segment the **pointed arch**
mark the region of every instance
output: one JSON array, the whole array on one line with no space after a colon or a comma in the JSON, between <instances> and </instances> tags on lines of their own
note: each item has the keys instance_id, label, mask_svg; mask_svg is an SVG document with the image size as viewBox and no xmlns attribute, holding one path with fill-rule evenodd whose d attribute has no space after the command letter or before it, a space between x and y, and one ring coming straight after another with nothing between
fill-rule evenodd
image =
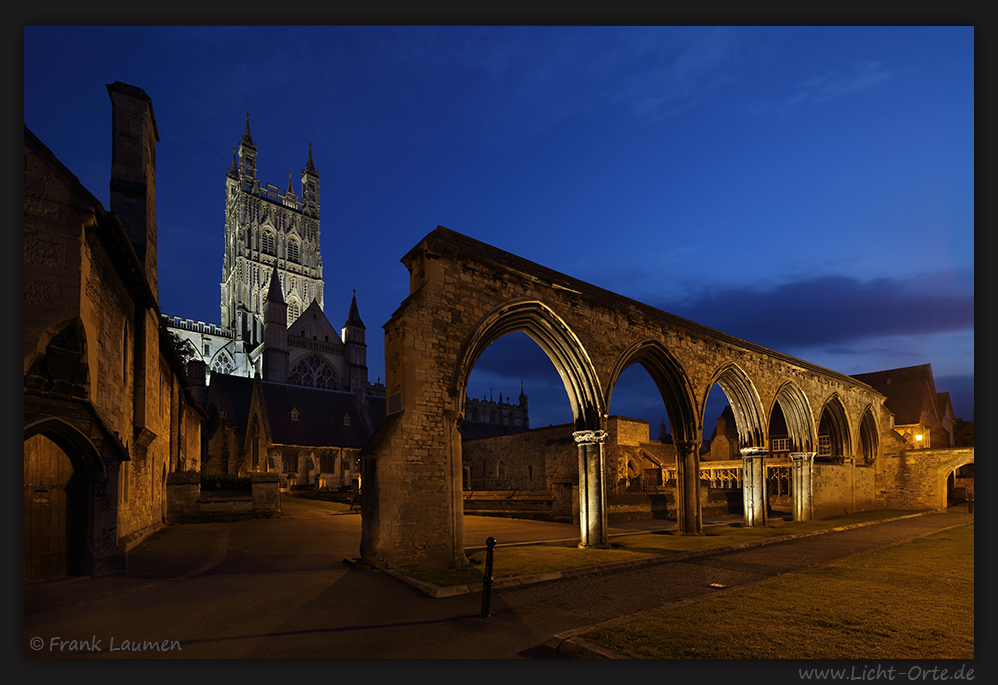
<instances>
[{"instance_id":1,"label":"pointed arch","mask_svg":"<svg viewBox=\"0 0 998 685\"><path fill-rule=\"evenodd\" d=\"M786 421L788 433L791 443L791 451L808 452L816 451L815 429L813 415L808 401L802 390L793 381L787 381L779 388L774 399L774 404L769 413L771 417L774 406L779 405Z\"/></svg>"},{"instance_id":2,"label":"pointed arch","mask_svg":"<svg viewBox=\"0 0 998 685\"><path fill-rule=\"evenodd\" d=\"M701 398L703 411L706 411L706 403L711 389L716 383L724 393L732 409L738 434L739 446L744 447L764 447L767 423L763 418L762 404L756 389L746 373L736 364L732 362L721 366L706 386L706 394Z\"/></svg>"},{"instance_id":3,"label":"pointed arch","mask_svg":"<svg viewBox=\"0 0 998 685\"><path fill-rule=\"evenodd\" d=\"M90 349L85 323L78 316L57 322L49 327L39 337L34 351L27 355L24 360L24 374L41 376L47 378L65 380L84 387L90 387L90 370L96 362L95 350Z\"/></svg>"},{"instance_id":4,"label":"pointed arch","mask_svg":"<svg viewBox=\"0 0 998 685\"><path fill-rule=\"evenodd\" d=\"M702 433L702 422L697 411L693 391L687 375L682 366L661 342L655 339L643 339L629 346L620 356L614 365L610 376L605 404L608 408L614 387L624 370L634 364L641 364L649 374L659 390L668 415L673 436L675 442L699 440Z\"/></svg>"},{"instance_id":5,"label":"pointed arch","mask_svg":"<svg viewBox=\"0 0 998 685\"><path fill-rule=\"evenodd\" d=\"M97 481L103 481L107 479L107 471L98 451L91 440L76 428L64 420L56 417L46 417L24 425L24 433L23 438L25 442L36 435L43 435L53 442L68 455L73 464L74 468Z\"/></svg>"},{"instance_id":6,"label":"pointed arch","mask_svg":"<svg viewBox=\"0 0 998 685\"><path fill-rule=\"evenodd\" d=\"M864 411L860 422L859 433L859 444L856 454L863 464L868 465L874 464L879 453L879 433L873 413L872 405L868 405Z\"/></svg>"},{"instance_id":7,"label":"pointed arch","mask_svg":"<svg viewBox=\"0 0 998 685\"><path fill-rule=\"evenodd\" d=\"M337 389L339 380L335 370L323 357L317 354L312 354L295 364L289 373L288 384L326 389Z\"/></svg>"},{"instance_id":8,"label":"pointed arch","mask_svg":"<svg viewBox=\"0 0 998 685\"><path fill-rule=\"evenodd\" d=\"M819 415L818 424L819 456L842 457L852 455L852 442L849 421L842 402L837 393L832 393L825 402Z\"/></svg>"},{"instance_id":9,"label":"pointed arch","mask_svg":"<svg viewBox=\"0 0 998 685\"><path fill-rule=\"evenodd\" d=\"M217 352L212 360L209 368L212 373L219 373L229 375L235 370L236 366L235 362L227 350L222 349Z\"/></svg>"},{"instance_id":10,"label":"pointed arch","mask_svg":"<svg viewBox=\"0 0 998 685\"><path fill-rule=\"evenodd\" d=\"M562 379L572 407L576 430L599 430L605 411L599 381L588 353L579 339L564 320L541 301L524 299L509 301L494 309L482 319L467 337L459 350L449 386L449 393L459 412L463 416L467 383L474 364L487 347L500 338L510 333L523 332L535 342L549 357Z\"/></svg>"}]
</instances>

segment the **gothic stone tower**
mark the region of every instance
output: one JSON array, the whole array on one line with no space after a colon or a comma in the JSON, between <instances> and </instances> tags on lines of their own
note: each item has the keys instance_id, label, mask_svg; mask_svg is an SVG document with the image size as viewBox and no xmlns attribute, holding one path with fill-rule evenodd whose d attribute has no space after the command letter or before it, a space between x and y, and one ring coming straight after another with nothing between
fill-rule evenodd
<instances>
[{"instance_id":1,"label":"gothic stone tower","mask_svg":"<svg viewBox=\"0 0 998 685\"><path fill-rule=\"evenodd\" d=\"M320 250L319 177L313 162L310 143L306 166L301 175L302 193L301 199L294 193L290 172L286 191L282 195L276 186L261 183L256 176L257 149L252 137L247 113L246 127L226 177L225 226L225 245L221 287L221 325L252 348L264 341L265 303L270 284L269 277L272 272L279 278L282 297L287 306L287 325L291 326L314 299L323 308L323 282Z\"/></svg>"}]
</instances>

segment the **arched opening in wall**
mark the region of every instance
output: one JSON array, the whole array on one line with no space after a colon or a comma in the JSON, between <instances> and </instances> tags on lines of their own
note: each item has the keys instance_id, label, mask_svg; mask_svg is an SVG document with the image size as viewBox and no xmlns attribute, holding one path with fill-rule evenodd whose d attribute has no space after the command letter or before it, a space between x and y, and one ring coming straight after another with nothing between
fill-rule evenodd
<instances>
[{"instance_id":1,"label":"arched opening in wall","mask_svg":"<svg viewBox=\"0 0 998 685\"><path fill-rule=\"evenodd\" d=\"M767 426L767 451L766 462L767 509L773 517L793 518L800 502L794 504L792 452L814 453L816 444L813 415L808 401L802 390L792 381L787 381L778 389L775 399L769 411ZM806 496L807 489L797 494L799 499Z\"/></svg>"},{"instance_id":2,"label":"arched opening in wall","mask_svg":"<svg viewBox=\"0 0 998 685\"><path fill-rule=\"evenodd\" d=\"M857 465L868 466L874 466L879 447L878 435L875 422L870 408L867 408L863 415L860 425L860 433L859 452L857 455Z\"/></svg>"},{"instance_id":3,"label":"arched opening in wall","mask_svg":"<svg viewBox=\"0 0 998 685\"><path fill-rule=\"evenodd\" d=\"M769 516L792 516L793 504L791 452L798 451L798 441L791 437L787 419L780 403L778 401L771 412L767 429L768 441L768 454L766 458L766 484L767 512Z\"/></svg>"},{"instance_id":4,"label":"arched opening in wall","mask_svg":"<svg viewBox=\"0 0 998 685\"><path fill-rule=\"evenodd\" d=\"M627 494L630 502L637 493L645 493L655 514L655 499L664 499L666 492L674 490L676 455L667 412L658 388L648 371L640 364L633 364L623 370L617 378L609 405L605 454L607 475L606 488L610 506L623 501L617 497ZM665 519L665 511L663 507L658 513Z\"/></svg>"},{"instance_id":5,"label":"arched opening in wall","mask_svg":"<svg viewBox=\"0 0 998 685\"><path fill-rule=\"evenodd\" d=\"M950 472L947 477L946 488L947 507L962 505L974 501L974 463L970 462L960 466Z\"/></svg>"},{"instance_id":6,"label":"arched opening in wall","mask_svg":"<svg viewBox=\"0 0 998 685\"><path fill-rule=\"evenodd\" d=\"M665 442L650 442L647 446L628 444L622 439L627 437L626 425L618 422L616 444L610 444L607 454L608 468L613 470L607 479L609 485L616 483L616 495L634 487L629 481L636 471L641 471L641 487L655 490L650 503L652 518L681 518L686 510L680 511L680 481L697 483L698 474L680 474L680 451L685 465L702 434L702 423L685 370L662 343L654 339L643 339L629 346L616 361L611 371L606 403L615 408L636 401L644 403L649 416L658 416L659 433L664 433ZM696 522L699 517L698 509L687 519ZM640 366L644 372L639 371L632 366ZM613 432L612 418L609 428Z\"/></svg>"},{"instance_id":7,"label":"arched opening in wall","mask_svg":"<svg viewBox=\"0 0 998 685\"><path fill-rule=\"evenodd\" d=\"M461 426L463 490L479 493L470 499L466 498L464 509L468 515L487 508L502 510L506 505L499 501L487 502L485 493L520 491L553 491L553 479L578 485L578 456L571 434L573 430L571 405L567 400L564 384L550 359L539 345L524 332L511 332L492 342L475 361L466 386L464 416ZM510 505L505 513L512 517L528 513ZM557 445L548 445L549 434L560 436Z\"/></svg>"},{"instance_id":8,"label":"arched opening in wall","mask_svg":"<svg viewBox=\"0 0 998 685\"><path fill-rule=\"evenodd\" d=\"M768 424L769 454L777 456L788 455L792 452L814 452L816 443L811 409L806 397L797 385L788 381L782 385L777 393L775 401L770 411Z\"/></svg>"},{"instance_id":9,"label":"arched opening in wall","mask_svg":"<svg viewBox=\"0 0 998 685\"><path fill-rule=\"evenodd\" d=\"M67 451L73 448L64 441L57 442L44 434L36 434L24 440L24 578L26 582L81 574L84 570L84 556L87 544L88 498L88 478L80 458L73 459Z\"/></svg>"},{"instance_id":10,"label":"arched opening in wall","mask_svg":"<svg viewBox=\"0 0 998 685\"><path fill-rule=\"evenodd\" d=\"M837 396L832 396L825 404L822 410L818 426L818 440L817 459L841 464L845 457L852 455L851 442L848 422L843 405Z\"/></svg>"}]
</instances>

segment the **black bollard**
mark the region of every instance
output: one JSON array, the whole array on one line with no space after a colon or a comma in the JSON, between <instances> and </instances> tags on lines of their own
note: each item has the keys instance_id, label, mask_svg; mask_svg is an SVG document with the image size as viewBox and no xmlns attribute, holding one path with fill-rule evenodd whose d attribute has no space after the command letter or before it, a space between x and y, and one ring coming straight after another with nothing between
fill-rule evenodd
<instances>
[{"instance_id":1,"label":"black bollard","mask_svg":"<svg viewBox=\"0 0 998 685\"><path fill-rule=\"evenodd\" d=\"M974 513L974 501L973 497L969 497L967 501L968 507L968 513Z\"/></svg>"},{"instance_id":2,"label":"black bollard","mask_svg":"<svg viewBox=\"0 0 998 685\"><path fill-rule=\"evenodd\" d=\"M490 616L490 598L491 588L493 581L493 565L494 549L496 542L495 538L490 536L486 541L487 550L483 582L483 592L481 617L486 618Z\"/></svg>"}]
</instances>

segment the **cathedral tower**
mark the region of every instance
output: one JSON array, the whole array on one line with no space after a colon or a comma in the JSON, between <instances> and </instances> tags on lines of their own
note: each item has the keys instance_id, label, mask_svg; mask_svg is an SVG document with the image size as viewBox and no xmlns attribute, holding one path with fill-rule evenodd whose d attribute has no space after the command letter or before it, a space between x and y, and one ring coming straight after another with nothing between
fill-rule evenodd
<instances>
[{"instance_id":1,"label":"cathedral tower","mask_svg":"<svg viewBox=\"0 0 998 685\"><path fill-rule=\"evenodd\" d=\"M251 350L264 341L264 333L267 274L273 270L279 277L282 298L287 307L287 326L291 326L313 299L323 308L323 282L320 249L319 198L319 176L314 164L310 143L305 169L301 172L302 196L295 195L290 174L287 188L282 194L278 187L257 179L257 148L252 136L247 112L246 126L226 176L225 225L225 246L221 285L221 326L229 329Z\"/></svg>"}]
</instances>

